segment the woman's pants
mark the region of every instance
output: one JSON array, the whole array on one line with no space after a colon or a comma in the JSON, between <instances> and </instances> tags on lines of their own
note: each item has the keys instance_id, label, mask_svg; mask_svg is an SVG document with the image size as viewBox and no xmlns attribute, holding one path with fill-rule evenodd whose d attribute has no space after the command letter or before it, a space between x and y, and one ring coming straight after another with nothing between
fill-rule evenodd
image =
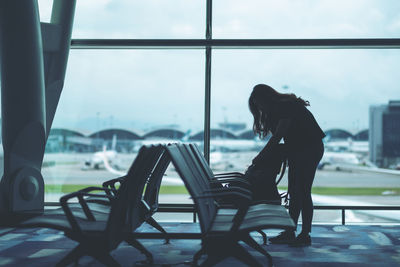
<instances>
[{"instance_id":1,"label":"woman's pants","mask_svg":"<svg viewBox=\"0 0 400 267\"><path fill-rule=\"evenodd\" d=\"M303 149L300 149L289 154L289 160L288 158L289 167L288 176L289 182L289 186L288 190L290 198L289 207L289 214L297 226L299 216L302 212L302 232L308 233L311 232L311 227L313 215L313 204L311 194L311 190L316 170L324 152L324 148L322 140L320 141L309 145Z\"/></svg>"}]
</instances>

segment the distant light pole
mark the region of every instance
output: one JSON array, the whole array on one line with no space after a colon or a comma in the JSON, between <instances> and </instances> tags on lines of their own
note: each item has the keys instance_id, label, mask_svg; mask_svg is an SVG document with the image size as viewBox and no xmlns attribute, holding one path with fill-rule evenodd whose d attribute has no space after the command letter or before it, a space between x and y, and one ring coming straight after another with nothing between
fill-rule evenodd
<instances>
[{"instance_id":1,"label":"distant light pole","mask_svg":"<svg viewBox=\"0 0 400 267\"><path fill-rule=\"evenodd\" d=\"M100 112L96 112L96 142L95 140L96 146L95 146L96 148L94 149L98 150L98 146L99 134L99 120Z\"/></svg>"}]
</instances>

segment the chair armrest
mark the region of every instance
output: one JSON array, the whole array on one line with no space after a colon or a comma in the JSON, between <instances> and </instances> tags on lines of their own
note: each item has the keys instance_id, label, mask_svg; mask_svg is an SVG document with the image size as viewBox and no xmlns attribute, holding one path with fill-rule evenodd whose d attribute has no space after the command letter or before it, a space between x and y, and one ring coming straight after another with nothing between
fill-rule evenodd
<instances>
[{"instance_id":1,"label":"chair armrest","mask_svg":"<svg viewBox=\"0 0 400 267\"><path fill-rule=\"evenodd\" d=\"M250 185L250 183L245 179L238 177L218 177L211 180L215 180L223 183L229 183L233 182L237 183L241 183L245 185Z\"/></svg>"},{"instance_id":2,"label":"chair armrest","mask_svg":"<svg viewBox=\"0 0 400 267\"><path fill-rule=\"evenodd\" d=\"M208 190L207 190L203 192L210 193L227 192L237 192L245 194L251 197L252 196L252 192L251 191L241 187L232 186L230 187L215 188Z\"/></svg>"},{"instance_id":3,"label":"chair armrest","mask_svg":"<svg viewBox=\"0 0 400 267\"><path fill-rule=\"evenodd\" d=\"M88 187L72 193L65 195L60 198L60 203L63 210L73 230L76 231L81 232L81 229L79 225L68 204L68 200L75 197L77 198L88 220L95 221L95 218L90 210L84 197L85 196L93 196L97 197L102 198L112 199L114 197L107 195L93 194L88 192L102 190L100 191L110 192L112 189L101 187Z\"/></svg>"},{"instance_id":4,"label":"chair armrest","mask_svg":"<svg viewBox=\"0 0 400 267\"><path fill-rule=\"evenodd\" d=\"M220 173L214 174L215 177L228 176L232 176L243 177L244 175L243 173L237 172L228 172L224 173Z\"/></svg>"},{"instance_id":5,"label":"chair armrest","mask_svg":"<svg viewBox=\"0 0 400 267\"><path fill-rule=\"evenodd\" d=\"M211 184L221 184L219 185L225 184L229 184L229 186L233 186L245 188L249 190L251 189L251 185L247 180L240 178L215 178L210 181Z\"/></svg>"},{"instance_id":6,"label":"chair armrest","mask_svg":"<svg viewBox=\"0 0 400 267\"><path fill-rule=\"evenodd\" d=\"M197 199L206 198L210 198L214 199L220 197L227 197L227 196L239 198L243 200L243 202L250 203L251 201L251 197L250 197L246 194L239 192L229 191L227 192L213 192L207 193L197 196L193 196L190 198Z\"/></svg>"},{"instance_id":7,"label":"chair armrest","mask_svg":"<svg viewBox=\"0 0 400 267\"><path fill-rule=\"evenodd\" d=\"M247 205L246 203L250 203L252 200L252 193L249 191L245 189L238 187L226 187L222 188L208 190L204 192L208 194L213 194L215 199L217 200L218 204L220 207L231 208L236 208L240 207L244 203Z\"/></svg>"},{"instance_id":8,"label":"chair armrest","mask_svg":"<svg viewBox=\"0 0 400 267\"><path fill-rule=\"evenodd\" d=\"M125 179L126 176L122 176L122 177L115 178L107 181L102 184L103 187L111 188L112 189L117 190L115 186L116 183L122 183Z\"/></svg>"}]
</instances>

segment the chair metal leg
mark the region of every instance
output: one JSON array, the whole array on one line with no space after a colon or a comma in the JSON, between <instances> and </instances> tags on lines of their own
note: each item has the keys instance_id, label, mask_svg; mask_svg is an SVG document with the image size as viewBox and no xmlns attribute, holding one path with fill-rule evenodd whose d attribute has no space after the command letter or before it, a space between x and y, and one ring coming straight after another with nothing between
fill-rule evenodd
<instances>
[{"instance_id":1,"label":"chair metal leg","mask_svg":"<svg viewBox=\"0 0 400 267\"><path fill-rule=\"evenodd\" d=\"M272 265L272 258L270 254L262 247L248 234L248 235L243 237L241 240L243 241L251 247L258 251L264 255L268 258L268 262Z\"/></svg>"},{"instance_id":2,"label":"chair metal leg","mask_svg":"<svg viewBox=\"0 0 400 267\"><path fill-rule=\"evenodd\" d=\"M75 261L77 263L78 263L80 256L81 258L84 254L84 252L81 245L79 245L76 247L71 251L62 259L55 265L58 267L66 266Z\"/></svg>"},{"instance_id":3,"label":"chair metal leg","mask_svg":"<svg viewBox=\"0 0 400 267\"><path fill-rule=\"evenodd\" d=\"M147 250L142 244L130 235L128 235L125 239L126 242L130 245L136 248L137 249L146 256L146 263L151 264L153 263L153 258L152 253Z\"/></svg>"},{"instance_id":4,"label":"chair metal leg","mask_svg":"<svg viewBox=\"0 0 400 267\"><path fill-rule=\"evenodd\" d=\"M262 264L257 261L248 251L239 244L235 244L232 248L232 256L233 256L244 263L248 265L248 266L257 267L257 266L262 267Z\"/></svg>"},{"instance_id":5,"label":"chair metal leg","mask_svg":"<svg viewBox=\"0 0 400 267\"><path fill-rule=\"evenodd\" d=\"M145 221L152 226L162 233L165 234L165 244L169 244L170 242L169 237L168 239L167 233L163 227L152 217L149 218Z\"/></svg>"}]
</instances>

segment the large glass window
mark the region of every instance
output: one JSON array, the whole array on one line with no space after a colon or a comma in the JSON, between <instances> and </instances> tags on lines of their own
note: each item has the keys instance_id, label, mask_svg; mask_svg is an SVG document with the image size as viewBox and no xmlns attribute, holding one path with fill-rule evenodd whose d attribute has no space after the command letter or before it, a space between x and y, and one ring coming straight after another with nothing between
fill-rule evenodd
<instances>
[{"instance_id":1,"label":"large glass window","mask_svg":"<svg viewBox=\"0 0 400 267\"><path fill-rule=\"evenodd\" d=\"M235 155L220 157L226 161L233 158L221 166L233 171L243 171L265 142L258 140L256 136L252 135L252 116L248 108L248 98L253 86L259 83L266 83L282 93L293 93L311 102L310 110L328 136L325 140L329 147L330 142L339 139L343 140L343 144L337 142L338 150L342 146L363 146L363 150L360 156L360 164L364 161L369 161L367 137L356 137L363 132L368 131L369 125L369 110L371 106L385 104L392 100L400 98L397 81L397 71L399 67L400 52L396 50L221 50L214 50L213 55L212 94L211 121L212 128L220 128L234 134L226 141L222 142L218 136L211 140L211 150L231 151ZM340 129L349 134L338 136L336 129ZM244 144L248 144L248 153L242 153L246 148ZM240 156L249 155L243 160ZM235 61L230 61L231 57L235 57Z\"/></svg>"},{"instance_id":2,"label":"large glass window","mask_svg":"<svg viewBox=\"0 0 400 267\"><path fill-rule=\"evenodd\" d=\"M203 126L204 110L204 58L202 50L71 50L66 80L47 145L43 171L46 187L46 201L54 201L61 194L83 186L99 184L106 180L120 175L128 169L141 145L160 142L164 143L183 140L190 134L201 130ZM98 154L106 151L113 169L106 168ZM171 168L165 186L177 184L173 178L179 179Z\"/></svg>"},{"instance_id":3,"label":"large glass window","mask_svg":"<svg viewBox=\"0 0 400 267\"><path fill-rule=\"evenodd\" d=\"M386 156L393 160L384 166L371 161L369 138L371 113L370 109L375 106L388 105L390 100L400 100L397 70L400 66L400 50L332 49L319 49L227 50L214 49L213 53L211 109L211 128L220 130L219 134L211 135L211 146L210 163L215 172L232 171L244 171L265 144L267 140L260 140L252 132L253 119L248 107L248 99L253 87L260 83L268 84L281 93L293 93L311 103L310 110L328 137L324 138L325 152L318 169L313 186L314 201L318 205L358 205L398 203L395 199L400 191L399 172L375 168L380 167L395 169L396 165L392 152L399 150L397 139L391 142L391 150ZM350 220L357 222L369 219L375 221L374 215L387 214L382 217L388 219L394 213L366 212L355 211L348 213ZM394 103L389 109L392 113L383 112L383 126L386 119L390 121L389 125L392 132L396 130L396 119L399 115L398 108ZM287 172L279 186L282 192L287 190ZM317 220L327 220L319 216L317 211ZM332 220L337 220L336 215L332 215Z\"/></svg>"},{"instance_id":4,"label":"large glass window","mask_svg":"<svg viewBox=\"0 0 400 267\"><path fill-rule=\"evenodd\" d=\"M284 93L293 93L311 102L309 108L327 135L325 139L325 155L319 166L313 188L316 204L350 205L397 204L400 191L399 174L392 169L399 168L400 157L385 159L382 155L389 149L392 155L398 155L396 134L399 128L395 120L399 115L397 103L388 101L400 99L398 76L400 53L397 49L335 49L334 41L329 49L252 49L244 46L227 49L212 48L211 65L205 65L206 49L186 50L187 39L205 39L206 25L206 1L162 0L136 1L86 0L77 2L72 38L81 39L98 39L96 48L102 47L102 39L152 39L155 44L160 39L179 39L172 50L130 49L71 49L65 85L47 144L43 170L46 184L46 201L57 201L60 194L118 176L117 172L111 173L95 160L96 152L117 151L117 157L112 163L113 170L124 172L135 157L138 149L142 144L183 140L197 143L203 149L204 132L210 130L210 164L214 171L244 171L267 140L259 140L252 132L252 117L246 104L253 85L265 83ZM337 0L272 1L256 0L213 0L210 28L214 39L288 39L295 44L297 39L374 38L396 38L400 31L400 2L395 0ZM161 192L161 202L190 202L187 197L173 196L187 193L181 184L165 183ZM347 214L356 222L376 219L378 215L383 218L392 218L392 214L354 211ZM208 104L205 92L205 80L208 66L211 66L211 114L203 114ZM50 21L52 0L39 0L41 21ZM167 178L177 178L174 168L169 168ZM287 181L286 175L279 188L286 191ZM328 218L332 222L340 219L338 214ZM383 128L392 130L390 134L381 133ZM325 220L325 213L315 221ZM207 115L212 118L208 129ZM238 45L232 40L228 45Z\"/></svg>"}]
</instances>

